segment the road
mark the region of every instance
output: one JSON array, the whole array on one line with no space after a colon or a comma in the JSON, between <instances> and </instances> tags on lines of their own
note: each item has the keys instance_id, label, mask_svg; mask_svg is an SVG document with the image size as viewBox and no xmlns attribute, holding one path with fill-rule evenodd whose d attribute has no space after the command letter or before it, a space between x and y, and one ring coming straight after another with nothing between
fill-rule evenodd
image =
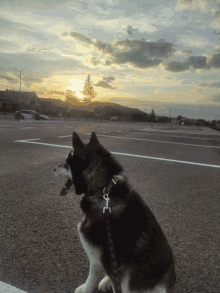
<instances>
[{"instance_id":1,"label":"road","mask_svg":"<svg viewBox=\"0 0 220 293\"><path fill-rule=\"evenodd\" d=\"M220 166L220 133L211 129L195 128L190 130L186 127L171 130L166 126L148 126L143 123L132 124L112 123L97 123L86 121L1 121L0 123L0 150L1 158L0 165L1 247L0 251L1 261L0 281L9 284L26 292L38 293L71 293L86 280L89 263L80 243L77 231L77 224L81 216L79 205L80 197L71 192L67 197L60 197L59 193L62 183L53 174L54 167L63 162L71 147L72 132L77 131L85 143L89 141L89 133L95 130L101 143L112 152L124 167L124 172L133 186L141 195L157 218L173 249L176 262L177 282L170 292L220 293L220 239L219 228L220 218L219 214Z\"/></svg>"}]
</instances>

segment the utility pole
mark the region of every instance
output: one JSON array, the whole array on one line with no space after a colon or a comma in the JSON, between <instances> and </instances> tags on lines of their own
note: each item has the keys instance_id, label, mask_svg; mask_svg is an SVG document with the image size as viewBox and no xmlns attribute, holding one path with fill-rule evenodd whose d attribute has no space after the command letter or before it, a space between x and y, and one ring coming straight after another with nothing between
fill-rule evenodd
<instances>
[{"instance_id":1,"label":"utility pole","mask_svg":"<svg viewBox=\"0 0 220 293\"><path fill-rule=\"evenodd\" d=\"M21 72L23 71L20 71L20 93L21 91Z\"/></svg>"}]
</instances>

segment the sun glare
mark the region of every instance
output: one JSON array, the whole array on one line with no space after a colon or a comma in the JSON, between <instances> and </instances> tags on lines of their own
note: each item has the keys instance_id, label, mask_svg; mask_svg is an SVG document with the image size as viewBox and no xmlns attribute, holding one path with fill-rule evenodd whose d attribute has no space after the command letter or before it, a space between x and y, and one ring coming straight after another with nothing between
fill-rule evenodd
<instances>
[{"instance_id":1,"label":"sun glare","mask_svg":"<svg viewBox=\"0 0 220 293\"><path fill-rule=\"evenodd\" d=\"M68 89L74 91L76 94L78 98L82 99L84 97L83 94L79 93L83 90L84 84L84 80L80 79L73 78L69 79L69 83L72 85L68 86Z\"/></svg>"}]
</instances>

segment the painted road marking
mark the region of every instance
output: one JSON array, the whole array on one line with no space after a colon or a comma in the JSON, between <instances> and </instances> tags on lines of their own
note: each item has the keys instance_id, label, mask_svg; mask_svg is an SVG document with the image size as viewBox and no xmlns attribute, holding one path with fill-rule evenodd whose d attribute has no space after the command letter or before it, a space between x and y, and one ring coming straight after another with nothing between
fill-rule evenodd
<instances>
[{"instance_id":1,"label":"painted road marking","mask_svg":"<svg viewBox=\"0 0 220 293\"><path fill-rule=\"evenodd\" d=\"M21 129L34 129L34 127L24 127L22 128L18 128Z\"/></svg>"},{"instance_id":2,"label":"painted road marking","mask_svg":"<svg viewBox=\"0 0 220 293\"><path fill-rule=\"evenodd\" d=\"M26 292L22 290L8 284L0 281L0 292L4 293L4 292L19 293L26 293Z\"/></svg>"},{"instance_id":3,"label":"painted road marking","mask_svg":"<svg viewBox=\"0 0 220 293\"><path fill-rule=\"evenodd\" d=\"M69 148L73 148L71 147L65 146L53 144L43 143L36 142L28 140L16 140L14 142L30 143L41 145L52 146L58 147Z\"/></svg>"},{"instance_id":4,"label":"painted road marking","mask_svg":"<svg viewBox=\"0 0 220 293\"><path fill-rule=\"evenodd\" d=\"M132 154L115 152L110 152L113 154L125 156L142 158L149 159L165 161L178 163L196 165L205 167L220 168L220 165L215 165L199 163L195 162L183 161L170 159L155 157L145 156ZM29 143L41 145L43 145L57 147L72 149L72 146L57 145L55 144L41 143L28 140L16 140L13 142Z\"/></svg>"},{"instance_id":5,"label":"painted road marking","mask_svg":"<svg viewBox=\"0 0 220 293\"><path fill-rule=\"evenodd\" d=\"M98 136L110 137L118 139L124 139L137 140L153 142L160 143L174 144L181 145L191 146L196 147L213 148L220 148L220 146L213 146L201 145L191 144L183 143L171 142L163 141L153 140L138 138L121 137L116 136L102 135L99 134Z\"/></svg>"},{"instance_id":6,"label":"painted road marking","mask_svg":"<svg viewBox=\"0 0 220 293\"><path fill-rule=\"evenodd\" d=\"M72 135L68 135L64 136L58 136L58 138L61 138L72 137Z\"/></svg>"},{"instance_id":7,"label":"painted road marking","mask_svg":"<svg viewBox=\"0 0 220 293\"><path fill-rule=\"evenodd\" d=\"M174 137L187 138L196 139L207 140L211 141L209 140L220 140L220 139L210 138L211 139L207 138L194 137L188 136L172 135L172 134L170 135L169 133L169 136L161 134L153 133L153 135L161 136L170 137ZM201 132L201 135L205 135L210 136L210 134L202 134ZM128 131L131 132L136 132L134 131ZM139 129L134 129L137 130Z\"/></svg>"},{"instance_id":8,"label":"painted road marking","mask_svg":"<svg viewBox=\"0 0 220 293\"><path fill-rule=\"evenodd\" d=\"M177 133L193 134L202 135L209 135L211 134L206 134L199 132L190 132L194 130L187 130L187 129L180 131L182 130L178 131L180 130L170 130L154 129L134 129L137 130L147 131L151 132L156 131L158 132Z\"/></svg>"}]
</instances>

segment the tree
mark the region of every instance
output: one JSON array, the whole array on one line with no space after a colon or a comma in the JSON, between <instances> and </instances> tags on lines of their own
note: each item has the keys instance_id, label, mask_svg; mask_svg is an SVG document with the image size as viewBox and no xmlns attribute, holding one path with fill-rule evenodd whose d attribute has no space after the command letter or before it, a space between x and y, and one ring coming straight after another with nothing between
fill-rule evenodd
<instances>
[{"instance_id":1,"label":"tree","mask_svg":"<svg viewBox=\"0 0 220 293\"><path fill-rule=\"evenodd\" d=\"M178 115L176 119L179 120L181 120L183 117L180 115Z\"/></svg>"},{"instance_id":2,"label":"tree","mask_svg":"<svg viewBox=\"0 0 220 293\"><path fill-rule=\"evenodd\" d=\"M77 105L79 102L79 100L75 93L76 92L70 91L72 90L67 90L66 93L66 102L72 105Z\"/></svg>"},{"instance_id":3,"label":"tree","mask_svg":"<svg viewBox=\"0 0 220 293\"><path fill-rule=\"evenodd\" d=\"M154 123L155 119L155 113L154 108L153 108L150 115L151 115L151 121L153 121Z\"/></svg>"},{"instance_id":4,"label":"tree","mask_svg":"<svg viewBox=\"0 0 220 293\"><path fill-rule=\"evenodd\" d=\"M89 74L86 80L84 85L83 94L86 97L82 100L86 103L91 103L92 99L95 98L96 94L93 87L90 77L90 76Z\"/></svg>"}]
</instances>

